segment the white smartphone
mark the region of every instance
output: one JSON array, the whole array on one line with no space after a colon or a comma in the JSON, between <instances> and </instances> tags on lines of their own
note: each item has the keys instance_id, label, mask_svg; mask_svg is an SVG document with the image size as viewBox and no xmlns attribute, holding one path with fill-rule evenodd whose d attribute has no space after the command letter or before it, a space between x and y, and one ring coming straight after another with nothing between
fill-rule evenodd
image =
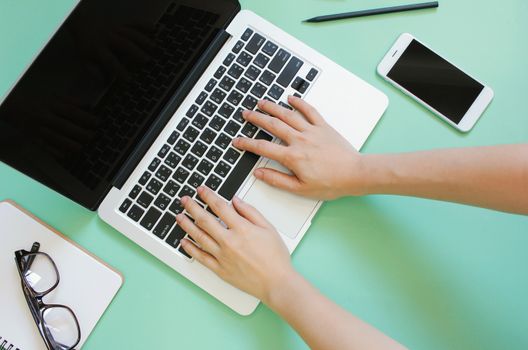
<instances>
[{"instance_id":1,"label":"white smartphone","mask_svg":"<svg viewBox=\"0 0 528 350\"><path fill-rule=\"evenodd\" d=\"M397 40L378 66L378 74L454 127L463 132L470 131L493 98L494 94L491 88L473 78L434 52L408 33L404 33Z\"/></svg>"}]
</instances>

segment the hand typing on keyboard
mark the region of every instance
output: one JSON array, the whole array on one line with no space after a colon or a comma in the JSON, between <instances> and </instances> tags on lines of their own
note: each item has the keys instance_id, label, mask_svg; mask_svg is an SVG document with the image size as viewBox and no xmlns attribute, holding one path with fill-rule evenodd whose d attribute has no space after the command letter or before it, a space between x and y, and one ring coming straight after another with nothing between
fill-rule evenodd
<instances>
[{"instance_id":1,"label":"hand typing on keyboard","mask_svg":"<svg viewBox=\"0 0 528 350\"><path fill-rule=\"evenodd\" d=\"M200 245L201 249L186 239L182 240L183 247L194 258L217 274L222 278L236 287L249 293L264 301L269 300L271 290L279 287L283 278L293 272L288 251L284 243L275 229L255 208L234 196L231 206L222 198L206 187L198 187L198 195L229 228L226 228L212 215L188 197L184 197L181 201L187 211L194 219L194 223L184 214L178 214L177 220L181 227Z\"/></svg>"},{"instance_id":2,"label":"hand typing on keyboard","mask_svg":"<svg viewBox=\"0 0 528 350\"><path fill-rule=\"evenodd\" d=\"M365 174L363 172L363 158L339 133L326 123L322 116L310 105L299 98L290 96L288 102L296 111L290 110L269 101L259 101L259 109L269 114L269 116L255 111L246 111L243 115L246 120L278 137L283 141L282 146L268 141L245 138L236 138L233 143L235 147L275 160L291 170L293 175L287 174L271 169L262 168L255 171L255 177L273 186L302 195L318 199L333 199L347 195L359 195L363 194Z\"/></svg>"},{"instance_id":3,"label":"hand typing on keyboard","mask_svg":"<svg viewBox=\"0 0 528 350\"><path fill-rule=\"evenodd\" d=\"M228 282L240 289L258 298L281 316L297 330L312 349L404 349L404 347L333 303L321 294L293 269L288 251L276 230L256 209L234 196L231 206L222 198L206 187L198 187L198 195L227 226L222 225L216 218L188 196L181 200L187 212L194 218L194 222L184 214L178 214L177 219L179 224L198 245L187 239L182 239L182 244L187 253Z\"/></svg>"}]
</instances>

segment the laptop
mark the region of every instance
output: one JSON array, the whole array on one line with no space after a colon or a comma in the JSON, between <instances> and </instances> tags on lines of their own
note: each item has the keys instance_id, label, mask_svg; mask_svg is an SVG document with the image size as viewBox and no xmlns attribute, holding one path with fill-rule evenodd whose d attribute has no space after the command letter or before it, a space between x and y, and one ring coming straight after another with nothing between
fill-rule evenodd
<instances>
[{"instance_id":1,"label":"laptop","mask_svg":"<svg viewBox=\"0 0 528 350\"><path fill-rule=\"evenodd\" d=\"M267 99L288 108L287 95L297 95L316 107L333 127L359 150L388 106L388 101L385 95L316 51L250 11L242 10L237 0L112 0L81 0L67 17L4 99L0 107L0 160L98 214L104 221L238 313L248 315L258 306L258 300L226 283L185 253L180 244L186 234L175 222L175 215L184 211L178 199L186 195L196 198L196 186L206 185L228 201L236 194L257 208L277 227L290 251L294 250L308 229L321 203L274 189L255 179L251 172L257 167L272 167L285 170L278 164L232 147L231 140L239 135L278 142L272 135L243 120L241 110L255 109L258 99Z\"/></svg>"}]
</instances>

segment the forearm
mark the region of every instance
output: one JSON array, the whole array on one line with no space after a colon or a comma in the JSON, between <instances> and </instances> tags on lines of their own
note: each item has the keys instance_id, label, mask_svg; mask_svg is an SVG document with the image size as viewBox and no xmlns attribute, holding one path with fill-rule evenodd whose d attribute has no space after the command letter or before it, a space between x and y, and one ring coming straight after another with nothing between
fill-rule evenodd
<instances>
[{"instance_id":1,"label":"forearm","mask_svg":"<svg viewBox=\"0 0 528 350\"><path fill-rule=\"evenodd\" d=\"M367 181L365 185L366 194L391 194L421 197L467 204L515 213L528 214L528 144L439 150L391 155L364 155Z\"/></svg>"},{"instance_id":2,"label":"forearm","mask_svg":"<svg viewBox=\"0 0 528 350\"><path fill-rule=\"evenodd\" d=\"M280 287L275 288L268 300L263 300L266 304L286 320L302 337L311 349L317 350L338 349L405 349L401 345L369 325L361 321L326 298L297 273L293 273L282 282Z\"/></svg>"}]
</instances>

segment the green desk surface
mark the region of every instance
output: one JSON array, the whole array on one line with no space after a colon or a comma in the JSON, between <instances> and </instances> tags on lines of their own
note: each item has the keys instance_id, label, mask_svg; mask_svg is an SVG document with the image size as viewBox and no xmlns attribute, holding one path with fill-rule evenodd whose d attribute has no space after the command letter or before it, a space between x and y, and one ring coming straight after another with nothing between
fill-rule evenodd
<instances>
[{"instance_id":1,"label":"green desk surface","mask_svg":"<svg viewBox=\"0 0 528 350\"><path fill-rule=\"evenodd\" d=\"M411 348L420 349L528 349L528 218L459 205L402 197L372 196L363 198L347 198L325 204L314 220L313 225L293 256L295 267L332 300ZM317 25L302 24L301 20L315 15L399 4L398 0L333 0L244 0L243 8L251 9L328 56L386 93L391 100L388 110L364 148L366 153L408 151L445 147L524 142L528 141L528 124L526 115L528 44L527 2L523 0L479 1L442 0L440 9L357 19ZM123 287L86 343L85 349L303 349L307 347L290 327L262 304L249 318L239 316L102 222L97 216L4 165L0 165L0 199L12 198L124 273L125 281ZM471 133L465 135L458 133L386 83L375 74L375 66L401 32L410 32L493 88L496 98ZM0 1L0 95L8 90L76 0L33 0L17 1Z\"/></svg>"}]
</instances>

